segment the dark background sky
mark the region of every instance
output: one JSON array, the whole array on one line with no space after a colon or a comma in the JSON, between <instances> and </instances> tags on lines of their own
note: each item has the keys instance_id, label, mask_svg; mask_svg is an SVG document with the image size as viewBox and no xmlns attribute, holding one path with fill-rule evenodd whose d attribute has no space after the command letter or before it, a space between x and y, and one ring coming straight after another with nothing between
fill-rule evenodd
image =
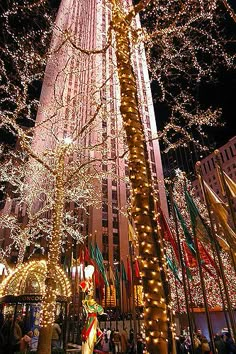
<instances>
[{"instance_id":1,"label":"dark background sky","mask_svg":"<svg viewBox=\"0 0 236 354\"><path fill-rule=\"evenodd\" d=\"M199 99L200 104L203 108L211 106L214 108L222 108L222 116L221 121L224 122L224 127L212 128L207 129L208 134L208 138L204 139L204 144L210 147L210 151L221 146L236 134L235 122L236 94L236 74L235 70L228 71L222 67L218 72L213 82L201 84L196 92L196 98ZM186 160L193 160L187 167L188 170L192 169L191 165L194 165L195 160L204 155L200 152L194 151L194 146L190 146L190 148L167 154L163 154L164 165L168 159L174 159L180 164L181 160L186 168ZM155 107L157 126L160 131L167 117L167 111L166 106L158 102L154 102ZM233 37L236 38L236 23L228 16L226 19L226 32L229 38ZM59 6L60 0L48 0L49 5L47 10L55 13ZM9 8L10 4L7 0L2 0L0 6L0 10L2 13ZM10 136L6 134L6 131L0 131L0 140L7 142L11 142ZM21 24L23 20L20 13L18 17L19 23L18 28L16 27L20 33L22 29ZM41 83L39 82L34 86L36 87L35 94L39 97ZM235 11L236 11L236 0L228 0ZM32 26L37 26L37 16L32 19ZM9 38L2 36L2 41L11 41L11 38ZM152 87L154 95L155 97L155 83ZM231 50L235 50L235 44L231 46ZM30 22L31 17L27 17L27 23ZM164 166L167 170L170 166ZM16 17L13 22L16 23ZM179 157L175 158L177 154Z\"/></svg>"}]
</instances>

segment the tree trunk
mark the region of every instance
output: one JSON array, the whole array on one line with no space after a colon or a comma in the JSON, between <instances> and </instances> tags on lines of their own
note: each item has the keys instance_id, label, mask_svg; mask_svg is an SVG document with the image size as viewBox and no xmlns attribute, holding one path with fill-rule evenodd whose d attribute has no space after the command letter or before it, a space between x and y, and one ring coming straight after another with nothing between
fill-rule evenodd
<instances>
[{"instance_id":1,"label":"tree trunk","mask_svg":"<svg viewBox=\"0 0 236 354\"><path fill-rule=\"evenodd\" d=\"M45 290L42 301L41 322L41 326L37 354L51 354L51 346L52 326L55 320L56 300L56 284L54 279L55 269L58 264L61 251L61 226L63 217L64 205L64 159L66 150L66 146L60 146L56 154L57 162L55 170L55 201L52 215L53 223L52 236L49 245L49 249L47 265L47 276L45 282Z\"/></svg>"},{"instance_id":2,"label":"tree trunk","mask_svg":"<svg viewBox=\"0 0 236 354\"><path fill-rule=\"evenodd\" d=\"M24 258L25 254L26 246L26 239L25 241L23 237L22 240L22 241L19 247L19 250L17 260L17 266L23 263Z\"/></svg>"},{"instance_id":3,"label":"tree trunk","mask_svg":"<svg viewBox=\"0 0 236 354\"><path fill-rule=\"evenodd\" d=\"M51 352L51 345L52 329L52 325L48 325L47 327L43 327L40 329L40 333L38 347L37 353L44 354L50 354Z\"/></svg>"},{"instance_id":4,"label":"tree trunk","mask_svg":"<svg viewBox=\"0 0 236 354\"><path fill-rule=\"evenodd\" d=\"M160 236L158 232L157 223L155 213L155 203L153 195L150 166L148 160L148 155L143 126L140 116L136 82L134 73L131 62L131 56L129 36L130 28L130 23L125 15L116 6L116 0L110 0L113 5L112 12L112 26L115 32L116 40L116 53L118 73L120 83L121 103L121 112L123 120L123 124L127 135L127 141L129 152L129 159L130 179L132 190L132 217L134 221L138 235L139 249L140 256L142 257L142 271L144 295L144 318L146 331L147 351L152 354L168 354L168 346L169 328L167 316L168 309L167 304L168 289L165 272L165 260Z\"/></svg>"}]
</instances>

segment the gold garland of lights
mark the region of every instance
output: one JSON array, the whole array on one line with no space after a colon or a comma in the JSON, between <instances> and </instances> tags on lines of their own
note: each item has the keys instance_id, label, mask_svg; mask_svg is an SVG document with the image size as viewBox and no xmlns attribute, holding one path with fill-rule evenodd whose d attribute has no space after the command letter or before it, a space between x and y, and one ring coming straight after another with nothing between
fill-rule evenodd
<instances>
[{"instance_id":1,"label":"gold garland of lights","mask_svg":"<svg viewBox=\"0 0 236 354\"><path fill-rule=\"evenodd\" d=\"M151 179L151 174L150 170L143 126L139 110L136 81L131 62L131 55L129 35L131 21L135 14L135 10L126 16L122 13L116 0L110 0L112 7L112 26L114 30L116 38L116 54L118 73L120 83L121 101L121 106L120 108L123 120L123 124L127 135L127 141L129 152L129 160L130 178L132 189L132 208L131 212L136 228L138 236L139 250L141 258L144 295L144 317L146 332L147 349L149 353L159 353L163 354L168 353L168 306L166 302L166 295L164 287L166 280L165 260L155 216L154 201Z\"/></svg>"},{"instance_id":2,"label":"gold garland of lights","mask_svg":"<svg viewBox=\"0 0 236 354\"><path fill-rule=\"evenodd\" d=\"M4 279L0 286L0 297L8 295L15 295L13 296L23 295L27 293L27 287L26 282L29 280L34 281L35 279L38 285L38 290L36 293L40 295L44 293L45 281L47 270L47 263L44 259L39 261L35 260L20 265L8 276ZM59 265L56 265L54 272L54 276L57 287L56 290L56 295L60 295L67 298L71 297L71 286L69 281L66 276L65 272L61 269Z\"/></svg>"}]
</instances>

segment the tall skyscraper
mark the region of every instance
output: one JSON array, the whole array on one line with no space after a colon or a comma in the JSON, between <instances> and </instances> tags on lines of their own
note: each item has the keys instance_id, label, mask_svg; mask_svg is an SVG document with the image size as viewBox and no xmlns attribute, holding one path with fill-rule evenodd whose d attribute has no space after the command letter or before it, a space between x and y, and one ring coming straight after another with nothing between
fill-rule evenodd
<instances>
[{"instance_id":1,"label":"tall skyscraper","mask_svg":"<svg viewBox=\"0 0 236 354\"><path fill-rule=\"evenodd\" d=\"M84 220L84 227L80 230L85 234L94 235L105 260L113 261L123 259L128 255L128 222L126 214L127 201L129 197L128 170L126 162L128 158L126 151L125 136L122 126L122 121L119 109L120 103L120 91L116 67L115 44L111 35L111 45L107 45L111 11L108 0L62 0L57 14L48 61L45 74L36 122L36 128L32 143L33 149L39 153L56 146L57 142L65 138L71 138L74 144L81 146L81 164L87 158L94 158L101 159L105 163L98 163L97 169L104 172L104 177L96 188L101 190L102 200L101 209L91 207L88 216L82 211L77 217ZM158 194L162 210L167 211L163 179L162 166L158 141L151 138L157 131L144 48L142 44L136 44L132 49L132 55L133 67L136 75L141 114L144 125L155 192ZM89 150L90 147L103 142L103 151ZM123 0L124 12L132 5L132 0ZM133 24L136 28L141 27L138 16ZM85 125L89 128L84 130Z\"/></svg>"}]
</instances>

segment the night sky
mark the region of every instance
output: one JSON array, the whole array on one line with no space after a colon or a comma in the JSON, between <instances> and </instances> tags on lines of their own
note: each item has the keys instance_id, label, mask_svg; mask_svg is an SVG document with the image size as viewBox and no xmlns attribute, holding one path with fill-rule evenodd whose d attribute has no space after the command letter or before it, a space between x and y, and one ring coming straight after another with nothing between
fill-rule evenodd
<instances>
[{"instance_id":1,"label":"night sky","mask_svg":"<svg viewBox=\"0 0 236 354\"><path fill-rule=\"evenodd\" d=\"M235 103L236 81L236 75L235 70L228 71L224 68L220 68L214 79L214 82L200 84L196 92L196 97L199 101L202 108L206 108L210 106L214 108L222 108L222 114L221 121L224 122L224 127L212 128L207 129L208 137L204 142L205 144L210 146L210 150L219 147L228 141L236 132L234 121L235 121ZM163 125L168 117L168 110L166 106L158 101L155 101L155 82L152 86L154 101L154 105L156 116L158 130L161 130ZM230 50L235 51L236 33L236 26L233 20L228 16L226 23L226 31L228 38L234 37L234 44L231 44ZM50 0L48 3L48 11L52 11L56 12L60 2L59 0ZM9 143L14 142L9 134L6 134L6 131L0 131L0 140ZM40 90L42 82L36 82L32 95L39 99ZM9 5L8 1L3 0L0 5L0 9L2 13L6 10ZM12 40L6 36L2 35L1 41L8 41ZM236 11L236 5L234 0L229 0L229 1ZM33 18L32 26L37 26L37 21ZM18 29L21 30L21 23L22 19L20 18ZM30 18L27 18L27 22L30 26ZM199 158L201 154L197 152L198 156L195 157ZM189 150L183 154L188 155Z\"/></svg>"}]
</instances>

